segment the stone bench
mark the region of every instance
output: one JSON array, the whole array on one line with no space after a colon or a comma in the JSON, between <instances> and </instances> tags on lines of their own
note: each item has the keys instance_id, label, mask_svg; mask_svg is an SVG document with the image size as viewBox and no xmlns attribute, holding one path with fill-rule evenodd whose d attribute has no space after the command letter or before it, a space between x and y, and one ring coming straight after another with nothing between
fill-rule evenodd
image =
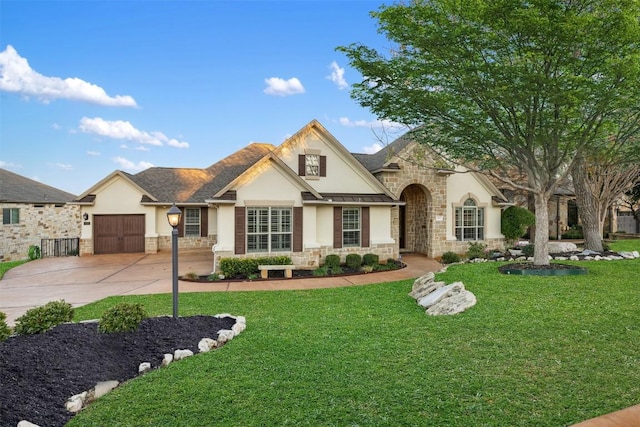
<instances>
[{"instance_id":1,"label":"stone bench","mask_svg":"<svg viewBox=\"0 0 640 427\"><path fill-rule=\"evenodd\" d=\"M268 276L269 271L285 271L285 278L291 278L293 269L295 269L295 265L259 265L258 268L261 272L261 278L265 279L269 277Z\"/></svg>"}]
</instances>

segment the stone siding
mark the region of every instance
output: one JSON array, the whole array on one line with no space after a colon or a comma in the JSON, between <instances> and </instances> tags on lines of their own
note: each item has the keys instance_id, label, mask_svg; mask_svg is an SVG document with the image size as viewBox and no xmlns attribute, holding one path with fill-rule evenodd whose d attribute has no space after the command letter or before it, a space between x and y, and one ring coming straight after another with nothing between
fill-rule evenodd
<instances>
[{"instance_id":1,"label":"stone siding","mask_svg":"<svg viewBox=\"0 0 640 427\"><path fill-rule=\"evenodd\" d=\"M19 209L19 224L2 224L0 230L0 262L22 260L28 257L28 248L32 245L41 246L41 239L70 238L80 238L82 220L79 205L31 204L2 203L0 207L4 209Z\"/></svg>"}]
</instances>

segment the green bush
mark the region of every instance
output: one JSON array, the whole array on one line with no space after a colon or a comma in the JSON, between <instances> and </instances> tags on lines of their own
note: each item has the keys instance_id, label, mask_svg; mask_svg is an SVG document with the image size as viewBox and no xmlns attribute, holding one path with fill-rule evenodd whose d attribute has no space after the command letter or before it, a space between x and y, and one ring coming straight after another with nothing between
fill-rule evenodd
<instances>
[{"instance_id":1,"label":"green bush","mask_svg":"<svg viewBox=\"0 0 640 427\"><path fill-rule=\"evenodd\" d=\"M346 256L345 263L348 268L355 270L359 270L361 265L362 265L362 257L358 254L352 253L354 254L349 254Z\"/></svg>"},{"instance_id":2,"label":"green bush","mask_svg":"<svg viewBox=\"0 0 640 427\"><path fill-rule=\"evenodd\" d=\"M374 254L365 254L362 259L362 264L366 266L374 266L379 263L379 259L378 255Z\"/></svg>"},{"instance_id":3,"label":"green bush","mask_svg":"<svg viewBox=\"0 0 640 427\"><path fill-rule=\"evenodd\" d=\"M527 227L535 224L535 215L527 209L517 206L511 206L503 211L501 217L501 231L507 241L512 242L521 237L526 233Z\"/></svg>"},{"instance_id":4,"label":"green bush","mask_svg":"<svg viewBox=\"0 0 640 427\"><path fill-rule=\"evenodd\" d=\"M27 253L29 260L33 260L42 258L41 257L41 250L39 246L35 245L31 245L28 249L28 253Z\"/></svg>"},{"instance_id":5,"label":"green bush","mask_svg":"<svg viewBox=\"0 0 640 427\"><path fill-rule=\"evenodd\" d=\"M253 275L259 275L258 265L288 265L292 264L291 258L287 256L275 256L273 257L247 258L222 258L220 261L220 270L227 278L231 278L241 276L247 278Z\"/></svg>"},{"instance_id":6,"label":"green bush","mask_svg":"<svg viewBox=\"0 0 640 427\"><path fill-rule=\"evenodd\" d=\"M23 315L16 320L16 325L14 329L15 333L21 335L30 335L45 332L57 325L62 323L69 322L73 319L73 307L63 300L50 302L42 306L30 309Z\"/></svg>"},{"instance_id":7,"label":"green bush","mask_svg":"<svg viewBox=\"0 0 640 427\"><path fill-rule=\"evenodd\" d=\"M582 239L583 237L583 232L582 227L581 225L577 225L573 227L572 227L565 232L562 236L563 239Z\"/></svg>"},{"instance_id":8,"label":"green bush","mask_svg":"<svg viewBox=\"0 0 640 427\"><path fill-rule=\"evenodd\" d=\"M328 267L324 266L320 267L319 267L314 270L313 271L313 276L319 277L328 275Z\"/></svg>"},{"instance_id":9,"label":"green bush","mask_svg":"<svg viewBox=\"0 0 640 427\"><path fill-rule=\"evenodd\" d=\"M340 256L335 254L331 254L326 256L325 261L325 266L329 269L335 268L340 266Z\"/></svg>"},{"instance_id":10,"label":"green bush","mask_svg":"<svg viewBox=\"0 0 640 427\"><path fill-rule=\"evenodd\" d=\"M0 312L0 342L6 341L10 336L11 334L11 329L6 322L6 315L4 312Z\"/></svg>"},{"instance_id":11,"label":"green bush","mask_svg":"<svg viewBox=\"0 0 640 427\"><path fill-rule=\"evenodd\" d=\"M103 333L124 332L133 331L137 329L140 323L147 315L143 305L138 303L130 303L122 302L105 311L99 321L98 330Z\"/></svg>"},{"instance_id":12,"label":"green bush","mask_svg":"<svg viewBox=\"0 0 640 427\"><path fill-rule=\"evenodd\" d=\"M485 250L487 246L486 245L479 242L470 242L469 245L468 249L466 253L467 258L471 259L480 258L485 258L486 256Z\"/></svg>"},{"instance_id":13,"label":"green bush","mask_svg":"<svg viewBox=\"0 0 640 427\"><path fill-rule=\"evenodd\" d=\"M523 256L530 257L534 256L535 249L534 244L529 244L525 246L524 246L521 248Z\"/></svg>"},{"instance_id":14,"label":"green bush","mask_svg":"<svg viewBox=\"0 0 640 427\"><path fill-rule=\"evenodd\" d=\"M336 266L328 268L328 273L331 275L338 275L343 273L344 272L342 267L338 265L339 266Z\"/></svg>"},{"instance_id":15,"label":"green bush","mask_svg":"<svg viewBox=\"0 0 640 427\"><path fill-rule=\"evenodd\" d=\"M454 252L450 251L448 251L442 254L442 263L446 264L457 263L455 262L460 262L461 259L459 255Z\"/></svg>"}]
</instances>

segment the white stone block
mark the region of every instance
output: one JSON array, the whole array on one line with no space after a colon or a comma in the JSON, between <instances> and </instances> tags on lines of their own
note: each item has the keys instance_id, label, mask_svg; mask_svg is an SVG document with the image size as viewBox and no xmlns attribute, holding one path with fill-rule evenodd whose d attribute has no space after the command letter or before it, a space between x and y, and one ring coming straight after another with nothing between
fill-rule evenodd
<instances>
[{"instance_id":1,"label":"white stone block","mask_svg":"<svg viewBox=\"0 0 640 427\"><path fill-rule=\"evenodd\" d=\"M139 370L138 368L139 374L143 374L150 370L151 370L151 363L149 362L144 362L139 365Z\"/></svg>"}]
</instances>

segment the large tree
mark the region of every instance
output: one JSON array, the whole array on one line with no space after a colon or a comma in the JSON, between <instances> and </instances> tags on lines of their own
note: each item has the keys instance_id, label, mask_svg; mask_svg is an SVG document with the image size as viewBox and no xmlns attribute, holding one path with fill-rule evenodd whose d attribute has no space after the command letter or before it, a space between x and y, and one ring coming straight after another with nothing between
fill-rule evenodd
<instances>
[{"instance_id":1,"label":"large tree","mask_svg":"<svg viewBox=\"0 0 640 427\"><path fill-rule=\"evenodd\" d=\"M603 251L602 241L604 234L604 225L608 212L613 205L621 200L625 193L633 189L634 185L640 178L640 156L639 139L640 115L636 114L624 119L617 135L613 135L597 147L593 147L588 153L582 153L576 157L572 171L573 181L580 218L584 235L584 244L586 250ZM631 138L626 137L631 134Z\"/></svg>"},{"instance_id":2,"label":"large tree","mask_svg":"<svg viewBox=\"0 0 640 427\"><path fill-rule=\"evenodd\" d=\"M534 264L548 265L548 201L559 182L567 177L576 157L611 131L610 123L620 109L640 108L639 24L640 6L638 1L538 0L416 0L408 4L385 5L371 15L378 20L379 29L397 48L387 53L359 44L339 47L364 78L353 86L352 97L379 116L414 127L414 138L429 145L450 159L503 180L532 193L535 201L536 227ZM527 184L509 182L509 175L516 168L527 176Z\"/></svg>"}]
</instances>

